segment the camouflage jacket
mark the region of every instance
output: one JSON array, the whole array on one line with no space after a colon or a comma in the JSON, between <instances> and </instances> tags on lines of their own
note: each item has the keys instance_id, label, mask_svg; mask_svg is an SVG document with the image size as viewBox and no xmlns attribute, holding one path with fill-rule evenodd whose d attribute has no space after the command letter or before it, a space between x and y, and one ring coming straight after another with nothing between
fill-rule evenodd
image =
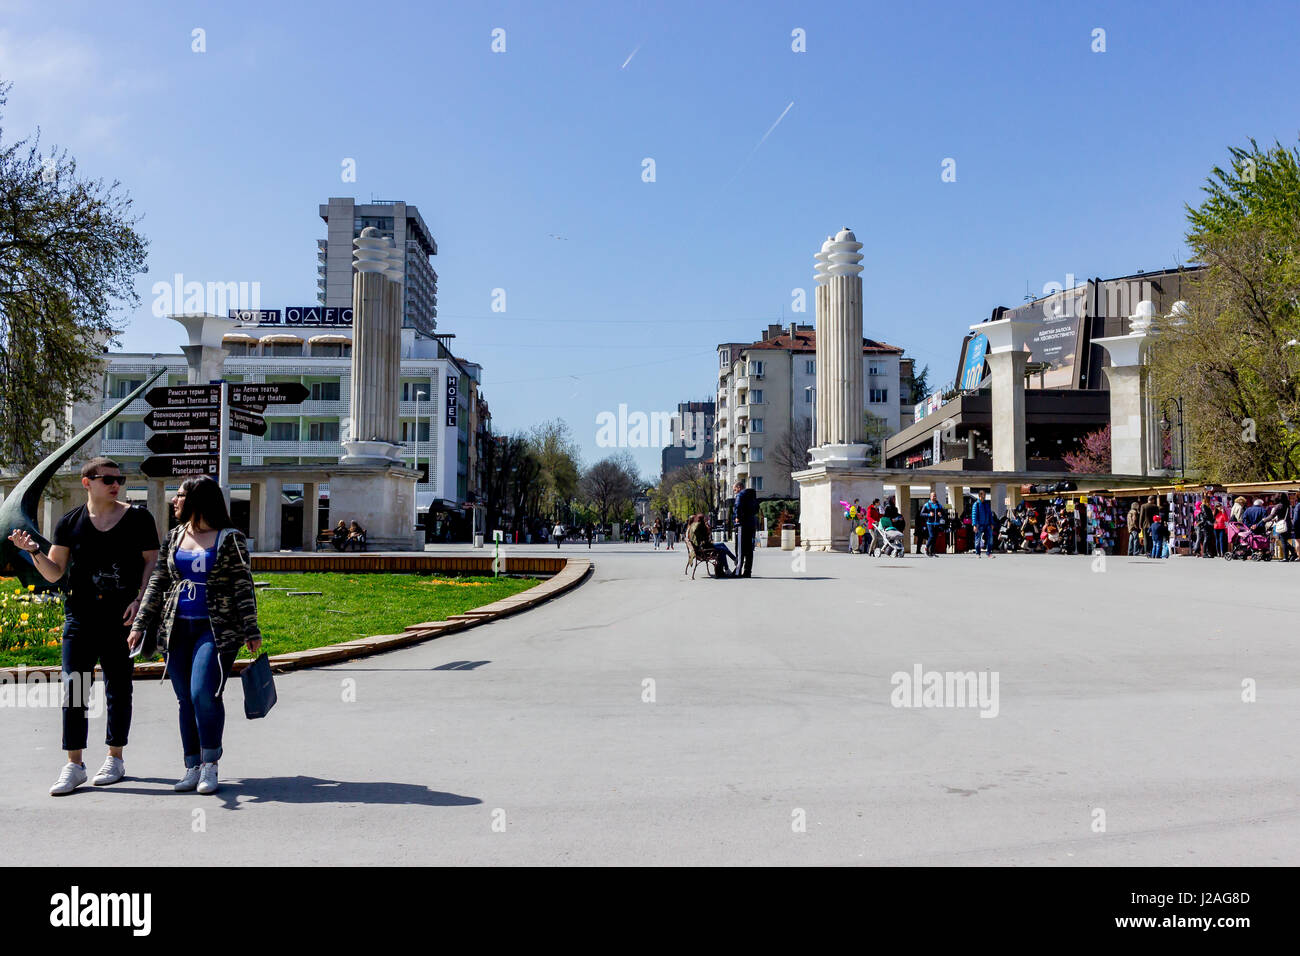
<instances>
[{"instance_id":1,"label":"camouflage jacket","mask_svg":"<svg viewBox=\"0 0 1300 956\"><path fill-rule=\"evenodd\" d=\"M256 601L248 549L244 535L234 528L220 531L215 546L216 554L207 581L208 612L218 652L236 650L247 641L261 636L257 624ZM182 577L175 564L175 552L184 534L184 526L180 525L169 534L144 595L132 629L146 633L157 622L160 649L166 649L176 616Z\"/></svg>"}]
</instances>

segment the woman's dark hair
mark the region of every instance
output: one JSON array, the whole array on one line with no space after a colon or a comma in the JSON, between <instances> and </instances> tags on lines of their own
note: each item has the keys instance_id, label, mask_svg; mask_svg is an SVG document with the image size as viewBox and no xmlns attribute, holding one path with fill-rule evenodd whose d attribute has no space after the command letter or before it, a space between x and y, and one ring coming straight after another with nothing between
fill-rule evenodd
<instances>
[{"instance_id":1,"label":"woman's dark hair","mask_svg":"<svg viewBox=\"0 0 1300 956\"><path fill-rule=\"evenodd\" d=\"M179 491L184 493L184 499L178 519L180 523L196 523L199 519L209 528L219 530L234 527L228 512L223 492L217 481L208 476L201 476L186 479L181 485Z\"/></svg>"}]
</instances>

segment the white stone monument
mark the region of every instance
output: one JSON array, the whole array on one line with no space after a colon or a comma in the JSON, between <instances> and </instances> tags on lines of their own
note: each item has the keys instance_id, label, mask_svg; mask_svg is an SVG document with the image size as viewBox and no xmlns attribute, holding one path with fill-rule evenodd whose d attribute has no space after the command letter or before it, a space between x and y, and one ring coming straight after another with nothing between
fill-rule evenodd
<instances>
[{"instance_id":1,"label":"white stone monument","mask_svg":"<svg viewBox=\"0 0 1300 956\"><path fill-rule=\"evenodd\" d=\"M811 550L841 550L848 549L852 523L845 519L840 501L859 499L863 507L884 494L884 482L869 469L865 439L863 357L862 245L847 226L825 241L816 256L816 400L815 447L809 450L813 461L808 469L793 475L800 486L800 527L803 544Z\"/></svg>"}]
</instances>

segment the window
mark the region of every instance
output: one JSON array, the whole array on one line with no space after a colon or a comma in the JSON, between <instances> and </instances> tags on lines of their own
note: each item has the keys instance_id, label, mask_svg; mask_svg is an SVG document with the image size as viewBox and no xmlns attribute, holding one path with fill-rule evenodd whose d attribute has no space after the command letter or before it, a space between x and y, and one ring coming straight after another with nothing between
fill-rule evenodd
<instances>
[{"instance_id":1,"label":"window","mask_svg":"<svg viewBox=\"0 0 1300 956\"><path fill-rule=\"evenodd\" d=\"M311 400L316 401L336 401L340 399L340 382L319 382L317 383L312 383L310 387L311 391L310 396Z\"/></svg>"},{"instance_id":2,"label":"window","mask_svg":"<svg viewBox=\"0 0 1300 956\"><path fill-rule=\"evenodd\" d=\"M816 369L815 360L806 360L806 373L810 375L815 375Z\"/></svg>"},{"instance_id":3,"label":"window","mask_svg":"<svg viewBox=\"0 0 1300 956\"><path fill-rule=\"evenodd\" d=\"M749 423L751 432L756 433L763 433L763 419L759 418L755 419L751 419Z\"/></svg>"},{"instance_id":4,"label":"window","mask_svg":"<svg viewBox=\"0 0 1300 956\"><path fill-rule=\"evenodd\" d=\"M336 420L335 422L314 422L309 424L309 440L314 441L329 441L333 442L339 440L339 424Z\"/></svg>"},{"instance_id":5,"label":"window","mask_svg":"<svg viewBox=\"0 0 1300 956\"><path fill-rule=\"evenodd\" d=\"M112 440L131 440L140 441L146 439L144 421L126 421L116 420L109 423L106 429L106 438Z\"/></svg>"},{"instance_id":6,"label":"window","mask_svg":"<svg viewBox=\"0 0 1300 956\"><path fill-rule=\"evenodd\" d=\"M351 353L351 343L312 343L310 347L311 357L350 357Z\"/></svg>"},{"instance_id":7,"label":"window","mask_svg":"<svg viewBox=\"0 0 1300 956\"><path fill-rule=\"evenodd\" d=\"M760 475L755 477L751 477L750 481L751 487L758 491L763 490L763 479Z\"/></svg>"},{"instance_id":8,"label":"window","mask_svg":"<svg viewBox=\"0 0 1300 956\"><path fill-rule=\"evenodd\" d=\"M764 375L765 367L765 361L749 361L749 374L756 376L760 376Z\"/></svg>"},{"instance_id":9,"label":"window","mask_svg":"<svg viewBox=\"0 0 1300 956\"><path fill-rule=\"evenodd\" d=\"M402 441L406 442L415 440L416 430L413 426L413 422L404 421L401 427ZM424 442L429 440L429 421L423 419L419 422L418 437L419 441Z\"/></svg>"},{"instance_id":10,"label":"window","mask_svg":"<svg viewBox=\"0 0 1300 956\"><path fill-rule=\"evenodd\" d=\"M748 402L751 404L762 404L764 401L762 389L751 389L748 394Z\"/></svg>"},{"instance_id":11,"label":"window","mask_svg":"<svg viewBox=\"0 0 1300 956\"><path fill-rule=\"evenodd\" d=\"M763 462L763 447L752 447L750 450L750 462Z\"/></svg>"},{"instance_id":12,"label":"window","mask_svg":"<svg viewBox=\"0 0 1300 956\"><path fill-rule=\"evenodd\" d=\"M877 404L886 403L888 400L887 394L889 389L883 389L871 388L869 391L869 403Z\"/></svg>"},{"instance_id":13,"label":"window","mask_svg":"<svg viewBox=\"0 0 1300 956\"><path fill-rule=\"evenodd\" d=\"M266 435L266 441L299 441L299 426L297 422L269 422Z\"/></svg>"}]
</instances>

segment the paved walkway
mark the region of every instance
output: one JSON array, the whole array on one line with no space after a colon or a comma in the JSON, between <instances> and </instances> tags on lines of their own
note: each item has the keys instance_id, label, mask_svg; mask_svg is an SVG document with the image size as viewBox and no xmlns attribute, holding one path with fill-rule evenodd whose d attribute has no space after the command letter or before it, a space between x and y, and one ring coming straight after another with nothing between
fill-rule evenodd
<instances>
[{"instance_id":1,"label":"paved walkway","mask_svg":"<svg viewBox=\"0 0 1300 956\"><path fill-rule=\"evenodd\" d=\"M57 710L0 709L0 837L8 863L370 863L1292 864L1300 863L1300 568L1215 561L1110 558L1100 574L1091 558L1037 556L876 559L813 552L796 572L789 553L759 550L751 581L687 580L684 552L613 544L563 549L595 558L596 575L576 591L525 614L395 653L278 678L280 704L266 721L244 720L238 685L231 685L222 791L208 799L169 791L181 765L171 686L139 684L126 782L57 799L45 794L60 766ZM894 707L892 675L925 670L998 674L997 715L986 719L977 707ZM1246 679L1257 681L1257 703L1241 701ZM104 756L98 743L86 755L92 773ZM205 809L204 832L195 832L195 809ZM102 740L103 717L92 723L92 740Z\"/></svg>"}]
</instances>

